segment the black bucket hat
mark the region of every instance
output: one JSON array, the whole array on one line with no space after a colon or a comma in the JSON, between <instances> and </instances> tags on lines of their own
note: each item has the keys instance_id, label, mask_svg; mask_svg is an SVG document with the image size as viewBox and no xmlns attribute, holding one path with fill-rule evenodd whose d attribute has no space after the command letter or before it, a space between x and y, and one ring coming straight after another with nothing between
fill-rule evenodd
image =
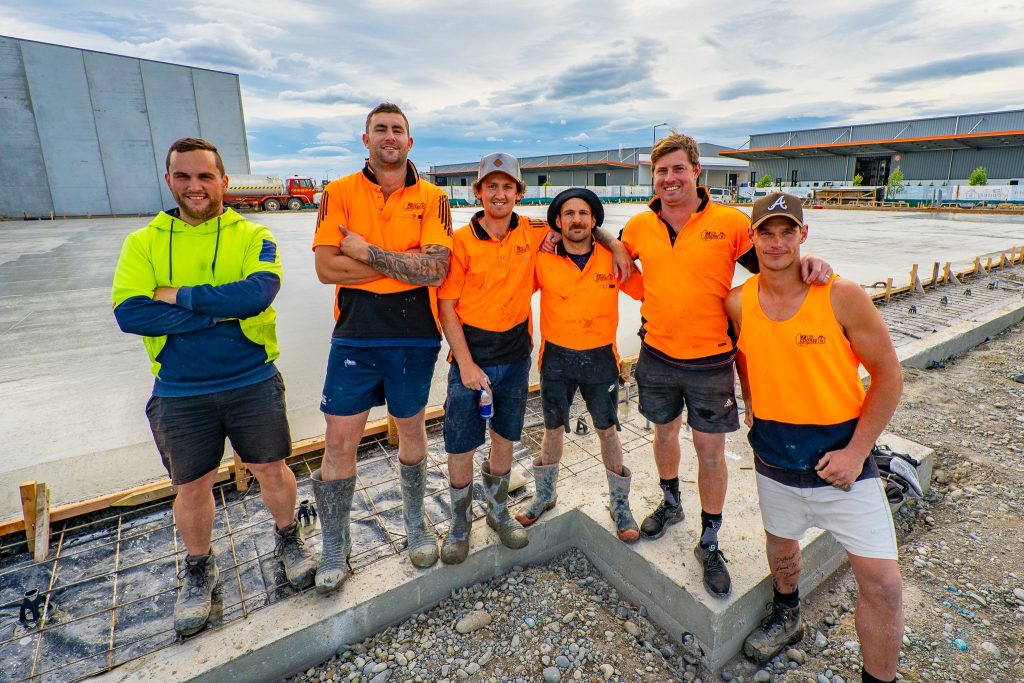
<instances>
[{"instance_id":1,"label":"black bucket hat","mask_svg":"<svg viewBox=\"0 0 1024 683\"><path fill-rule=\"evenodd\" d=\"M555 196L548 208L547 219L550 228L556 231L561 232L557 225L556 219L563 204L570 199L575 198L584 199L591 209L598 228L602 225L604 218L604 209L599 197L591 190L584 188L569 188Z\"/></svg>"}]
</instances>

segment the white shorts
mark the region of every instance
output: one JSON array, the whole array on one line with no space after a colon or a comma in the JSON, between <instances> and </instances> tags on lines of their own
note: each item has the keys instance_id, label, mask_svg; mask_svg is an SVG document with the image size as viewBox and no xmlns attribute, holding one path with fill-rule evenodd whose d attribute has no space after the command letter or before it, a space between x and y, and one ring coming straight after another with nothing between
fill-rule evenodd
<instances>
[{"instance_id":1,"label":"white shorts","mask_svg":"<svg viewBox=\"0 0 1024 683\"><path fill-rule=\"evenodd\" d=\"M863 558L898 559L897 541L889 505L881 479L873 478L856 481L847 492L832 486L806 488L786 486L757 472L756 477L761 514L765 530L774 536L794 540L801 540L808 528L815 527L829 531L849 553Z\"/></svg>"}]
</instances>

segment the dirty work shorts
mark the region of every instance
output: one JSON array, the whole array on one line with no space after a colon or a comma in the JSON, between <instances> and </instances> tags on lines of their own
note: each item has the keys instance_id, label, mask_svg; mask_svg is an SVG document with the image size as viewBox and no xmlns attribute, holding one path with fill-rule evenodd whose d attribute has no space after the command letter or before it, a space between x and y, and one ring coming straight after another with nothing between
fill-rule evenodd
<instances>
[{"instance_id":1,"label":"dirty work shorts","mask_svg":"<svg viewBox=\"0 0 1024 683\"><path fill-rule=\"evenodd\" d=\"M481 368L489 378L493 399L493 414L490 427L497 434L510 441L520 441L524 421L531 360L527 357L520 361ZM450 366L445 410L444 431L446 453L457 454L473 451L485 442L485 422L479 412L479 392L463 386L457 362L453 361Z\"/></svg>"},{"instance_id":2,"label":"dirty work shorts","mask_svg":"<svg viewBox=\"0 0 1024 683\"><path fill-rule=\"evenodd\" d=\"M203 395L179 397L151 397L146 406L146 412L161 459L173 483L177 485L191 482L216 469L224 457L225 436L244 463L270 463L287 457L291 451L291 438L286 414L285 389L282 376L278 373L273 377L249 386Z\"/></svg>"},{"instance_id":3,"label":"dirty work shorts","mask_svg":"<svg viewBox=\"0 0 1024 683\"><path fill-rule=\"evenodd\" d=\"M570 430L570 408L578 388L585 402L595 428L603 430L614 426L618 428L618 366L611 345L590 350L574 350L545 342L541 364L541 377L540 386L545 429L556 429L562 426L568 434Z\"/></svg>"},{"instance_id":4,"label":"dirty work shorts","mask_svg":"<svg viewBox=\"0 0 1024 683\"><path fill-rule=\"evenodd\" d=\"M644 344L641 348L635 372L638 388L640 413L655 424L667 424L681 415L685 405L687 409L687 423L692 429L706 433L723 433L735 431L739 428L732 354L722 354L721 361L705 364L691 364L686 361L673 362Z\"/></svg>"},{"instance_id":5,"label":"dirty work shorts","mask_svg":"<svg viewBox=\"0 0 1024 683\"><path fill-rule=\"evenodd\" d=\"M764 529L777 537L800 541L808 528L815 527L829 531L848 553L861 557L884 559L898 559L897 543L889 504L880 478L872 477L855 481L848 492L832 486L799 487L782 484L760 473L755 474Z\"/></svg>"},{"instance_id":6,"label":"dirty work shorts","mask_svg":"<svg viewBox=\"0 0 1024 683\"><path fill-rule=\"evenodd\" d=\"M321 403L321 411L327 415L344 416L356 415L387 403L388 413L397 418L413 417L426 406L431 382L440 346L394 346L372 347L352 346L335 339L331 346Z\"/></svg>"}]
</instances>

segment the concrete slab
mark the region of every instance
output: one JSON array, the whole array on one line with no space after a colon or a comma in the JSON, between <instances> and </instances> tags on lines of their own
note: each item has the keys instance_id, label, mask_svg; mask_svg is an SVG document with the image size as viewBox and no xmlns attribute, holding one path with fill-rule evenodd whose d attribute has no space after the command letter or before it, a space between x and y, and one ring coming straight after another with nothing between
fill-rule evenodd
<instances>
[{"instance_id":1,"label":"concrete slab","mask_svg":"<svg viewBox=\"0 0 1024 683\"><path fill-rule=\"evenodd\" d=\"M601 465L586 467L560 482L558 505L530 530L530 544L521 551L506 550L481 520L474 525L470 555L462 565L416 570L402 553L373 564L353 575L340 592L326 597L311 591L259 610L242 620L125 664L96 678L100 681L220 680L275 680L328 659L341 648L437 604L453 590L505 573L515 565L543 563L572 546L579 547L624 597L647 608L652 621L677 638L690 633L689 646L714 670L736 653L771 599L771 582L763 552L764 540L749 454L742 433L728 435L730 487L727 517L721 536L734 582L734 591L727 599L715 599L705 591L693 550L699 534L699 510L694 479L696 463L691 443L684 439L681 489L687 518L657 540L625 545L618 540L607 509L606 479ZM811 592L845 560L842 550L829 534L816 529L802 541L805 567L800 590ZM624 457L634 474L631 502L635 515L642 516L660 500L650 442L643 440ZM882 441L923 461L920 480L930 480L931 449L887 434ZM583 451L590 436L570 438L572 448ZM631 429L643 431L643 419L637 416L628 422Z\"/></svg>"}]
</instances>

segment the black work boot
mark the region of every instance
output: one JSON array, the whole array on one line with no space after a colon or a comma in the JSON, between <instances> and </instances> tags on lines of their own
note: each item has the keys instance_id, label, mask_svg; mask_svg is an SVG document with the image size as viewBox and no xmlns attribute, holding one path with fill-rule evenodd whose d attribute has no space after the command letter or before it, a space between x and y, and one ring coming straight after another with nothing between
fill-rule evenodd
<instances>
[{"instance_id":1,"label":"black work boot","mask_svg":"<svg viewBox=\"0 0 1024 683\"><path fill-rule=\"evenodd\" d=\"M193 557L187 555L179 577L181 583L174 608L174 629L180 636L189 636L198 632L205 626L210 614L212 603L212 594L218 583L219 575L212 547L209 555Z\"/></svg>"},{"instance_id":2,"label":"black work boot","mask_svg":"<svg viewBox=\"0 0 1024 683\"><path fill-rule=\"evenodd\" d=\"M727 561L717 544L711 544L706 547L698 543L694 551L695 556L702 565L703 569L703 583L707 590L716 597L727 597L731 590L731 578L725 565Z\"/></svg>"},{"instance_id":3,"label":"black work boot","mask_svg":"<svg viewBox=\"0 0 1024 683\"><path fill-rule=\"evenodd\" d=\"M799 604L795 607L786 607L773 600L770 613L761 623L759 627L750 634L744 642L743 649L745 656L760 664L766 663L785 647L802 639L803 635L803 626L801 618Z\"/></svg>"},{"instance_id":4,"label":"black work boot","mask_svg":"<svg viewBox=\"0 0 1024 683\"><path fill-rule=\"evenodd\" d=\"M303 590L312 584L316 570L316 560L311 550L306 546L305 541L297 520L293 520L291 524L279 530L275 529L276 542L274 555L281 560L289 584L296 590Z\"/></svg>"},{"instance_id":5,"label":"black work boot","mask_svg":"<svg viewBox=\"0 0 1024 683\"><path fill-rule=\"evenodd\" d=\"M640 532L645 538L654 539L660 538L665 532L668 526L676 524L684 520L684 513L681 505L671 506L667 501L662 500L658 507L642 521Z\"/></svg>"}]
</instances>

